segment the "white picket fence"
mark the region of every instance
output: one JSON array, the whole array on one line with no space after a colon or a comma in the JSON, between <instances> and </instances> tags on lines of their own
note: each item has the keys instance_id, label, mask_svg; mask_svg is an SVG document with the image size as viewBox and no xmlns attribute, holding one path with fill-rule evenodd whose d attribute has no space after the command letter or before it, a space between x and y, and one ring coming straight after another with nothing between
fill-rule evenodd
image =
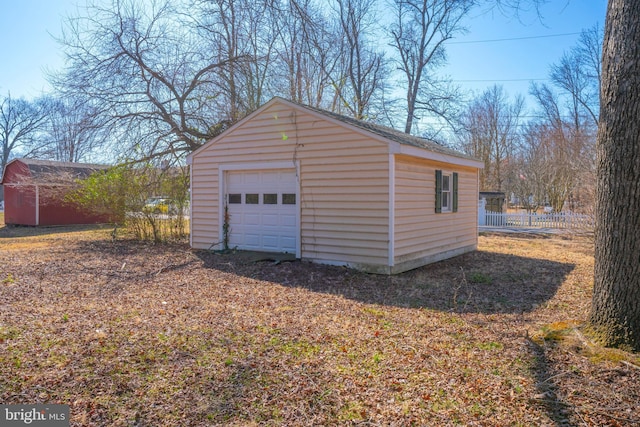
<instances>
[{"instance_id":1,"label":"white picket fence","mask_svg":"<svg viewBox=\"0 0 640 427\"><path fill-rule=\"evenodd\" d=\"M588 215L560 212L562 213L544 213L540 214L523 212L521 213L501 213L489 212L484 209L484 200L480 200L479 209L479 226L498 227L529 228L545 228L562 229L585 230L592 229L594 225L592 217Z\"/></svg>"}]
</instances>

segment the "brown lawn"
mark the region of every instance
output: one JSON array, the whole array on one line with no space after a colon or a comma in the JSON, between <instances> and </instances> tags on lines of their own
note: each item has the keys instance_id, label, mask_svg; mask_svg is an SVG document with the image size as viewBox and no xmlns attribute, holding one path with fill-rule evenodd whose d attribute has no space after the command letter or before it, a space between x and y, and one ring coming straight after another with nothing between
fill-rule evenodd
<instances>
[{"instance_id":1,"label":"brown lawn","mask_svg":"<svg viewBox=\"0 0 640 427\"><path fill-rule=\"evenodd\" d=\"M581 327L589 310L594 251L588 238L483 234L477 252L392 277L369 275L342 268L295 262L256 261L246 254L224 255L191 251L184 245L152 245L123 239L111 240L111 230L93 226L77 231L67 228L0 228L0 403L62 403L70 405L72 426L333 425L628 426L640 424L640 361L637 355L599 348L590 342Z\"/></svg>"}]
</instances>

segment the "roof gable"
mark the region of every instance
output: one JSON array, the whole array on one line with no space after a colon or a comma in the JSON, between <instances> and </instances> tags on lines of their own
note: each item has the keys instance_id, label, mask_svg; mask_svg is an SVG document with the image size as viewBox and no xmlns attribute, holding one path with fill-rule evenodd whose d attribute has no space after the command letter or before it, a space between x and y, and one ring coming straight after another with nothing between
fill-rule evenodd
<instances>
[{"instance_id":1,"label":"roof gable","mask_svg":"<svg viewBox=\"0 0 640 427\"><path fill-rule=\"evenodd\" d=\"M400 152L411 156L429 158L434 158L426 153L437 155L444 161L458 163L478 168L482 168L482 163L477 159L432 141L414 136L394 129L373 123L359 120L321 109L301 104L278 97L274 97L264 105L245 117L221 134L206 143L187 157L188 162L195 156L209 145L214 143L238 127L277 103L283 104L293 109L301 110L316 116L367 135L392 146L403 146L409 148L406 150L390 148L390 152Z\"/></svg>"}]
</instances>

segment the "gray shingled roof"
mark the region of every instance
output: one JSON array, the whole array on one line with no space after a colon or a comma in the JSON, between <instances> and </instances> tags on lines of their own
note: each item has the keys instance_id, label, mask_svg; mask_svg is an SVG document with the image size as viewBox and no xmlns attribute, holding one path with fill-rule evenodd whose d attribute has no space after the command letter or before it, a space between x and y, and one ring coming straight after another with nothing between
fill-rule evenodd
<instances>
[{"instance_id":1,"label":"gray shingled roof","mask_svg":"<svg viewBox=\"0 0 640 427\"><path fill-rule=\"evenodd\" d=\"M345 123L354 126L392 141L402 144L430 150L430 151L465 159L479 160L476 158L452 149L433 141L418 137L384 126L370 122L359 120L328 111L286 100L285 100L301 107Z\"/></svg>"},{"instance_id":2,"label":"gray shingled roof","mask_svg":"<svg viewBox=\"0 0 640 427\"><path fill-rule=\"evenodd\" d=\"M34 178L45 175L49 175L58 172L64 172L72 175L77 178L83 178L98 170L102 170L108 168L108 166L96 164L64 162L30 159L20 159L23 163L27 164Z\"/></svg>"},{"instance_id":3,"label":"gray shingled roof","mask_svg":"<svg viewBox=\"0 0 640 427\"><path fill-rule=\"evenodd\" d=\"M38 181L41 180L49 182L54 181L56 176L60 177L62 181L66 181L70 178L75 179L85 178L94 172L99 170L103 170L109 167L105 165L83 163L63 162L25 158L13 159L19 161L27 166L31 174L31 179Z\"/></svg>"}]
</instances>

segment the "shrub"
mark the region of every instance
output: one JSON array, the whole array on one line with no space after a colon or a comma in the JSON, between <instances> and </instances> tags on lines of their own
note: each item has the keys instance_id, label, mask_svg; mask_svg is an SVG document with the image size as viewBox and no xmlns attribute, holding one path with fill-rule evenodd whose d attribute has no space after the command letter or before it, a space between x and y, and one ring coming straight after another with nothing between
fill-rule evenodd
<instances>
[{"instance_id":1,"label":"shrub","mask_svg":"<svg viewBox=\"0 0 640 427\"><path fill-rule=\"evenodd\" d=\"M187 235L187 229L185 215L188 210L188 187L189 179L187 167L181 167L158 169L148 165L121 164L103 171L99 171L78 182L79 187L67 196L70 200L97 214L106 214L115 219L116 224L124 225L138 240L151 240L157 242L182 239ZM171 201L171 212L160 212L144 208L151 197L160 195Z\"/></svg>"}]
</instances>

